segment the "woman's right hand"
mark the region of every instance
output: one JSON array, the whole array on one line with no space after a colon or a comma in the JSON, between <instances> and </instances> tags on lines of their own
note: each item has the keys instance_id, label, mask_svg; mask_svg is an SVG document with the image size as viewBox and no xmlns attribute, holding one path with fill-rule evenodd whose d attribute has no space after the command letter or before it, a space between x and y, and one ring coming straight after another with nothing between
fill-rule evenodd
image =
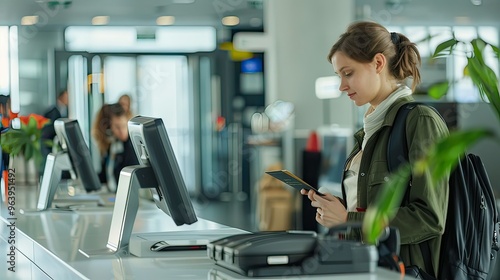
<instances>
[{"instance_id":1,"label":"woman's right hand","mask_svg":"<svg viewBox=\"0 0 500 280\"><path fill-rule=\"evenodd\" d=\"M315 201L314 197L314 193L316 193L312 190L301 189L300 192L302 195L307 196L308 196L308 197L311 201Z\"/></svg>"},{"instance_id":2,"label":"woman's right hand","mask_svg":"<svg viewBox=\"0 0 500 280\"><path fill-rule=\"evenodd\" d=\"M312 207L316 208L316 221L322 225L329 228L339 224L345 223L347 220L347 211L342 203L339 198L331 194L326 193L322 196L318 195L315 191L302 189L300 192L303 195L307 195L311 202Z\"/></svg>"}]
</instances>

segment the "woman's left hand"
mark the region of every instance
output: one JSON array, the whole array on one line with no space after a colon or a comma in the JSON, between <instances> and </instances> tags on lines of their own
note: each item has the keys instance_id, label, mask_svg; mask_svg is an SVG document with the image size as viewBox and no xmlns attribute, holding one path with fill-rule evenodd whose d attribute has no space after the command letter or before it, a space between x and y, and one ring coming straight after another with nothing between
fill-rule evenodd
<instances>
[{"instance_id":1,"label":"woman's left hand","mask_svg":"<svg viewBox=\"0 0 500 280\"><path fill-rule=\"evenodd\" d=\"M347 211L344 206L341 202L337 197L327 193L323 197L314 192L312 199L311 205L317 209L316 217L316 221L322 225L329 228L347 222Z\"/></svg>"}]
</instances>

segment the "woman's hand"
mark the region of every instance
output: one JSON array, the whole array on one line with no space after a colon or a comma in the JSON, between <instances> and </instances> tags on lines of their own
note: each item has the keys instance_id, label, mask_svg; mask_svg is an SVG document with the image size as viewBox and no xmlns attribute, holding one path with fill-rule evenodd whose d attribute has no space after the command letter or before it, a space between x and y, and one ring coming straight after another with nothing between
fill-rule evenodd
<instances>
[{"instance_id":1,"label":"woman's hand","mask_svg":"<svg viewBox=\"0 0 500 280\"><path fill-rule=\"evenodd\" d=\"M337 197L327 193L323 196L319 195L313 191L302 189L301 192L302 195L307 195L311 201L311 205L317 209L316 217L316 221L322 225L329 228L347 222L347 211L344 206Z\"/></svg>"}]
</instances>

